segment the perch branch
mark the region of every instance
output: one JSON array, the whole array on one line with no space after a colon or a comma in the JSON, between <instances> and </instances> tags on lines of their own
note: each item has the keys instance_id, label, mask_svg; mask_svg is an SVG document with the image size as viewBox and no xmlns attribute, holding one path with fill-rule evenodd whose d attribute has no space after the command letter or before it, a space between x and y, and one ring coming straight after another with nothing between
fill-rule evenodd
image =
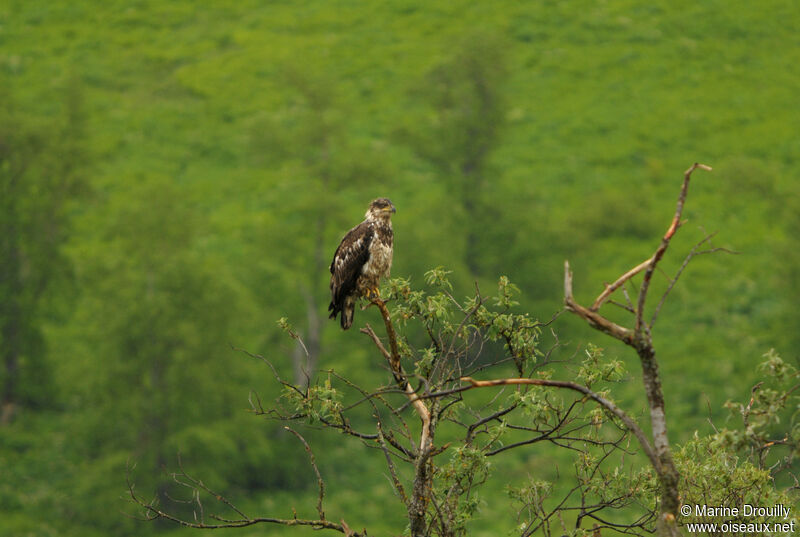
<instances>
[{"instance_id":1,"label":"perch branch","mask_svg":"<svg viewBox=\"0 0 800 537\"><path fill-rule=\"evenodd\" d=\"M429 410L416 393L408 381L402 367L396 337L396 333L393 328L388 310L382 301L377 300L373 302L379 309L385 323L391 351L387 350L369 324L359 331L369 336L383 355L388 361L394 377L399 387L403 390L422 422L422 430L419 447L421 453L428 450L429 446L431 416Z\"/></svg>"},{"instance_id":2,"label":"perch branch","mask_svg":"<svg viewBox=\"0 0 800 537\"><path fill-rule=\"evenodd\" d=\"M432 476L430 459L433 454L433 437L431 412L425 402L419 398L407 379L402 367L396 333L392 324L390 314L384 302L379 299L375 299L371 302L380 310L385 326L389 342L389 354L369 325L361 331L370 337L388 361L397 384L405 393L409 401L419 416L422 423L418 450L414 462L414 476L411 499L406 504L409 516L411 534L416 536L425 532L427 525L426 516L428 503L430 502Z\"/></svg>"}]
</instances>

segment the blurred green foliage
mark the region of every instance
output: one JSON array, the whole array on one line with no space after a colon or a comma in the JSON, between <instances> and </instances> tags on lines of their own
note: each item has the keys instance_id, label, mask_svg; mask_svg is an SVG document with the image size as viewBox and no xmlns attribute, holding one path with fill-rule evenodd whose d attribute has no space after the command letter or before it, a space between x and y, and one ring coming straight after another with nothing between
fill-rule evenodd
<instances>
[{"instance_id":1,"label":"blurred green foliage","mask_svg":"<svg viewBox=\"0 0 800 537\"><path fill-rule=\"evenodd\" d=\"M698 2L380 2L60 2L7 0L0 5L0 266L0 323L22 322L19 341L0 335L0 349L19 346L12 421L0 428L0 534L27 536L181 533L170 525L143 524L125 516L125 467L135 464L136 485L160 496L171 492L167 473L180 452L192 473L242 499L250 510L283 516L314 504L314 481L301 448L273 423L246 414L249 392L280 394L266 366L231 346L268 356L284 376L291 376L293 350L274 322L285 315L306 336L311 310L325 320L327 281L325 267L343 232L359 221L370 199L388 195L397 207L394 273L418 285L431 267L448 266L455 296L464 296L505 274L520 287L518 310L546 320L560 309L564 258L574 267L576 296L587 303L610 281L651 254L673 211L682 171L697 160L715 168L693 178L682 228L662 265L669 276L705 232L720 230L713 243L740 252L695 258L661 312L656 333L672 440L683 443L709 431L707 416L723 420L725 400L739 400L759 378L752 364L771 346L795 364L800 338L794 309L800 294L800 200L796 164L800 156L796 29L800 16L790 2ZM359 512L364 525L377 534L401 531L404 513L385 512L390 487L371 467L378 454L352 455L358 443L308 433L329 483L329 510ZM477 535L497 535L497 519L515 520L503 487L530 487L524 476L558 484L557 455L546 446L495 464L483 497L492 521L477 513L471 525ZM328 322L321 327L319 367L340 370L369 388L389 382L380 359L358 333ZM552 325L561 341L602 345L614 368L636 378L638 365L629 354L566 316ZM639 383L628 381L614 399L632 409L645 407ZM233 532L237 535L295 534L281 527ZM356 312L356 323L379 319L374 311ZM3 366L0 384L13 377Z\"/></svg>"}]
</instances>

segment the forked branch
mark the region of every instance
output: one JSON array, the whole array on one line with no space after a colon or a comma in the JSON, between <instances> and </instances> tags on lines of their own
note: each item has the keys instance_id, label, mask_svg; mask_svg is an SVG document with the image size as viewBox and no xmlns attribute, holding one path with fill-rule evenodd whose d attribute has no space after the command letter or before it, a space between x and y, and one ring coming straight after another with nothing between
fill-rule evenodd
<instances>
[{"instance_id":1,"label":"forked branch","mask_svg":"<svg viewBox=\"0 0 800 537\"><path fill-rule=\"evenodd\" d=\"M621 326L607 319L598 313L579 304L575 300L573 295L572 278L572 273L570 269L569 262L565 260L564 290L565 288L565 304L566 308L585 320L593 327L627 344L632 344L633 340L633 333L631 330Z\"/></svg>"},{"instance_id":2,"label":"forked branch","mask_svg":"<svg viewBox=\"0 0 800 537\"><path fill-rule=\"evenodd\" d=\"M653 262L653 257L651 257L634 267L622 275L613 283L605 287L604 291L600 294L591 307L589 311L596 312L615 290L619 288L634 276L649 266Z\"/></svg>"},{"instance_id":3,"label":"forked branch","mask_svg":"<svg viewBox=\"0 0 800 537\"><path fill-rule=\"evenodd\" d=\"M703 164L695 163L684 173L684 179L678 199L674 216L657 249L650 257L624 273L611 284L606 284L603 291L589 309L576 302L573 295L572 275L568 261L565 261L564 286L565 307L582 318L593 327L631 346L635 346L635 339L641 337L643 329L649 331L648 326L643 321L645 303L651 280L656 267L666 251L673 236L681 224L681 218L692 172L698 168L709 171L713 168ZM643 270L644 276L639 291L636 305L634 309L635 317L635 324L632 330L619 325L609 320L597 312L613 293Z\"/></svg>"},{"instance_id":4,"label":"forked branch","mask_svg":"<svg viewBox=\"0 0 800 537\"><path fill-rule=\"evenodd\" d=\"M636 349L642 366L644 386L648 402L653 440L652 445L655 457L650 458L658 474L661 487L661 515L659 519L659 528L663 534L671 536L679 535L675 523L678 505L678 483L679 475L672 459L666 427L665 407L657 361L650 330L666 297L688 261L697 253L697 249L705 240L697 245L678 272L657 306L649 324L644 321L645 305L653 274L659 262L663 257L674 235L682 223L681 219L692 172L698 168L709 171L710 167L696 162L686 170L673 217L656 250L648 259L622 274L613 284L607 285L590 308L585 308L575 301L572 288L572 274L569 268L569 263L565 261L564 287L566 308L583 319L591 326ZM612 293L642 271L644 272L635 306L630 304L635 319L633 329L619 326L597 312Z\"/></svg>"},{"instance_id":5,"label":"forked branch","mask_svg":"<svg viewBox=\"0 0 800 537\"><path fill-rule=\"evenodd\" d=\"M638 297L637 311L634 331L638 337L643 327L643 320L645 303L652 276L658 263L663 256L667 249L673 236L681 224L681 218L687 194L690 180L692 172L698 168L708 171L712 171L711 167L703 164L695 163L684 173L684 179L676 206L676 210L670 225L663 237L659 246L656 250L651 259L644 274Z\"/></svg>"}]
</instances>

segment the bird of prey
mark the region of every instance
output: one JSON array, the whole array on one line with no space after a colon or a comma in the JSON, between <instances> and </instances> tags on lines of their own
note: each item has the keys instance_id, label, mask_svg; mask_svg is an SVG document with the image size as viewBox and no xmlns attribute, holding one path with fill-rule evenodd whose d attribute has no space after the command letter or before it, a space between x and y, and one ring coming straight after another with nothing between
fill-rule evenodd
<instances>
[{"instance_id":1,"label":"bird of prey","mask_svg":"<svg viewBox=\"0 0 800 537\"><path fill-rule=\"evenodd\" d=\"M331 275L330 286L332 299L328 309L331 312L329 318L334 319L341 313L340 323L343 330L347 330L352 325L355 304L357 299L363 296L369 298L379 296L378 286L381 278L389 276L393 254L393 232L391 218L396 209L388 198L379 198L372 201L365 215L365 220L347 232L336 250L330 268Z\"/></svg>"}]
</instances>

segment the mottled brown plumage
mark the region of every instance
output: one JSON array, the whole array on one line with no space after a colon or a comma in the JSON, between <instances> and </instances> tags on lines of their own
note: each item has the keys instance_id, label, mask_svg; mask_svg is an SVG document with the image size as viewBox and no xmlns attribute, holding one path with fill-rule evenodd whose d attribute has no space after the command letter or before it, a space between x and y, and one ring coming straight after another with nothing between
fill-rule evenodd
<instances>
[{"instance_id":1,"label":"mottled brown plumage","mask_svg":"<svg viewBox=\"0 0 800 537\"><path fill-rule=\"evenodd\" d=\"M380 279L389 276L392 262L393 250L393 233L391 216L396 210L388 198L378 198L371 203L366 213L364 221L347 232L336 250L330 268L331 275L330 286L332 299L328 309L333 320L341 312L341 327L346 330L352 325L355 303L359 297L372 295L377 296Z\"/></svg>"}]
</instances>

